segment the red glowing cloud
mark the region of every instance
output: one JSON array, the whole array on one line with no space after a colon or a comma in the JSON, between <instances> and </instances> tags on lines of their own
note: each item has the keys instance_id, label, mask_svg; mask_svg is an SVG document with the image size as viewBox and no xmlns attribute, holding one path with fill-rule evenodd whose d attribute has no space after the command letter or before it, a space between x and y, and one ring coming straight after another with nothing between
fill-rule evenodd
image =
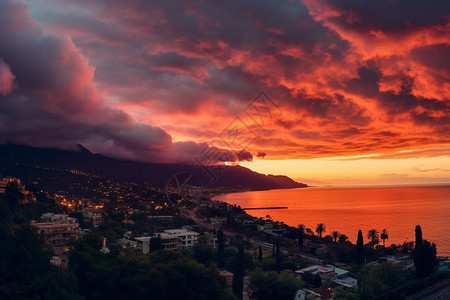
<instances>
[{"instance_id":1,"label":"red glowing cloud","mask_svg":"<svg viewBox=\"0 0 450 300\"><path fill-rule=\"evenodd\" d=\"M254 156L272 158L308 158L383 153L387 155L400 150L443 148L450 143L450 58L448 1L438 1L433 5L426 5L419 1L363 1L359 3L352 1L227 1L223 3L192 1L174 3L145 1L30 1L26 4L4 0L0 1L0 115L5 121L0 142L10 141L35 145L66 147L80 143L95 151L119 157L149 161L190 161L206 147L225 152L230 161L252 160ZM259 102L259 115L250 116L246 108L260 90L266 91L273 101L268 107ZM239 142L231 145L224 136L232 127L238 131Z\"/></svg>"},{"instance_id":2,"label":"red glowing cloud","mask_svg":"<svg viewBox=\"0 0 450 300\"><path fill-rule=\"evenodd\" d=\"M11 72L11 71L8 65L6 64L1 60L0 61L0 94L4 96L8 94L12 91L15 77Z\"/></svg>"}]
</instances>

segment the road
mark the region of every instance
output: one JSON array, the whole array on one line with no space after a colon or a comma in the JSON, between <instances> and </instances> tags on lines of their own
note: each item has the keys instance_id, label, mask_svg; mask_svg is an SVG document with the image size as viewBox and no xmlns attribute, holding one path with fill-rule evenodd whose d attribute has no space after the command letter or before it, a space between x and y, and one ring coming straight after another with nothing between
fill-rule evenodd
<instances>
[{"instance_id":1,"label":"road","mask_svg":"<svg viewBox=\"0 0 450 300\"><path fill-rule=\"evenodd\" d=\"M434 287L427 289L407 298L409 300L445 300L450 299L450 281L447 280L447 281L441 284L439 284Z\"/></svg>"}]
</instances>

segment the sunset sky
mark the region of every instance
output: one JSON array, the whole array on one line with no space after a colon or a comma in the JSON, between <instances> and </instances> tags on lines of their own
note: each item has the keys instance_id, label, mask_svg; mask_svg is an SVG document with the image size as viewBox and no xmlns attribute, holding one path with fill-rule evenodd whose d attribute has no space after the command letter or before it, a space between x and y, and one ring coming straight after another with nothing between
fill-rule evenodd
<instances>
[{"instance_id":1,"label":"sunset sky","mask_svg":"<svg viewBox=\"0 0 450 300\"><path fill-rule=\"evenodd\" d=\"M262 173L283 174L314 185L333 184L367 184L450 183L450 1L389 0L377 1L329 0L315 1L249 0L215 1L32 0L26 1L0 0L0 144L9 142L33 146L72 149L80 143L90 150L116 158L153 162L173 162L196 163L199 159L210 163L225 160L232 164L240 164ZM204 149L224 155L205 158Z\"/></svg>"}]
</instances>

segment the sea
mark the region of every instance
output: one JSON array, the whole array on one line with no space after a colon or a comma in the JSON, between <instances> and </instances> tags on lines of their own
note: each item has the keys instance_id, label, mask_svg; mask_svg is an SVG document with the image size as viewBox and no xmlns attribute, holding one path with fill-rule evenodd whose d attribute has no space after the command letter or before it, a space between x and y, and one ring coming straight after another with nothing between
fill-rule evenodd
<instances>
[{"instance_id":1,"label":"sea","mask_svg":"<svg viewBox=\"0 0 450 300\"><path fill-rule=\"evenodd\" d=\"M246 212L252 216L265 218L269 217L274 221L279 221L291 226L302 224L314 231L318 223L324 223L326 227L325 234L329 234L333 231L346 234L351 242L356 243L357 231L361 229L367 243L367 232L372 229L380 231L387 229L389 238L386 242L386 246L393 244L401 244L405 241L415 241L415 225L421 225L423 238L436 244L438 256L450 256L450 185L440 186L408 186L346 187L313 187L293 189L283 189L260 191L251 191L217 196L213 199L241 206L241 208L288 207L284 209L270 209L250 210Z\"/></svg>"}]
</instances>

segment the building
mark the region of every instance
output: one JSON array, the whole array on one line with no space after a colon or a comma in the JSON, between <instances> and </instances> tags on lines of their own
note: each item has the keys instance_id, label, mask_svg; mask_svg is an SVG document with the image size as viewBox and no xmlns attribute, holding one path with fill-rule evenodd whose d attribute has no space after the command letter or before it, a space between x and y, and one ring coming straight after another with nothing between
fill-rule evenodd
<instances>
[{"instance_id":1,"label":"building","mask_svg":"<svg viewBox=\"0 0 450 300\"><path fill-rule=\"evenodd\" d=\"M159 238L158 244L159 243L161 244L156 247L158 248L168 250L172 250L191 249L198 240L199 233L189 230L185 228L177 229L164 230L164 232L154 234L153 236L138 237L134 239L136 242L136 247L140 249L144 254L150 253L152 246L152 242L156 242L156 239Z\"/></svg>"},{"instance_id":2,"label":"building","mask_svg":"<svg viewBox=\"0 0 450 300\"><path fill-rule=\"evenodd\" d=\"M62 254L66 252L66 243L69 239L77 237L79 232L79 225L76 219L64 214L45 213L41 217L41 222L31 221L31 225L37 228L37 232L44 237L44 241L48 246L52 248L56 255Z\"/></svg>"},{"instance_id":3,"label":"building","mask_svg":"<svg viewBox=\"0 0 450 300\"><path fill-rule=\"evenodd\" d=\"M168 234L164 232L163 233L159 233L158 235L161 239L161 248L167 250L177 250L181 249L181 244L180 237L176 236L173 234Z\"/></svg>"},{"instance_id":4,"label":"building","mask_svg":"<svg viewBox=\"0 0 450 300\"><path fill-rule=\"evenodd\" d=\"M230 272L225 270L220 270L220 276L224 278L225 280L225 287L230 289L231 291L232 287L233 277L233 273Z\"/></svg>"},{"instance_id":5,"label":"building","mask_svg":"<svg viewBox=\"0 0 450 300\"><path fill-rule=\"evenodd\" d=\"M8 182L6 178L2 178L0 181L0 194L4 194L5 192L6 187L9 182Z\"/></svg>"},{"instance_id":6,"label":"building","mask_svg":"<svg viewBox=\"0 0 450 300\"><path fill-rule=\"evenodd\" d=\"M213 249L217 249L218 245L218 241L217 237L213 236L211 236L207 238L207 244Z\"/></svg>"},{"instance_id":7,"label":"building","mask_svg":"<svg viewBox=\"0 0 450 300\"><path fill-rule=\"evenodd\" d=\"M153 237L139 237L135 238L136 243L136 247L140 249L144 255L150 252L150 242L152 238Z\"/></svg>"},{"instance_id":8,"label":"building","mask_svg":"<svg viewBox=\"0 0 450 300\"><path fill-rule=\"evenodd\" d=\"M357 280L349 275L349 271L336 267L332 265L315 265L295 271L296 274L300 275L309 272L313 274L318 274L323 279L329 279L335 283L348 288L353 288L357 286Z\"/></svg>"},{"instance_id":9,"label":"building","mask_svg":"<svg viewBox=\"0 0 450 300\"><path fill-rule=\"evenodd\" d=\"M304 290L298 290L295 295L295 296L294 300L305 300L306 294Z\"/></svg>"},{"instance_id":10,"label":"building","mask_svg":"<svg viewBox=\"0 0 450 300\"><path fill-rule=\"evenodd\" d=\"M183 228L180 229L174 229L166 230L165 229L163 233L161 233L161 239L162 245L164 245L164 241L165 239L169 240L173 238L179 238L179 244L178 248L181 249L191 249L193 246L198 240L199 233Z\"/></svg>"},{"instance_id":11,"label":"building","mask_svg":"<svg viewBox=\"0 0 450 300\"><path fill-rule=\"evenodd\" d=\"M103 219L101 214L102 213L90 210L88 210L82 212L83 221L86 223L91 223L94 228L98 228L98 226L102 223Z\"/></svg>"},{"instance_id":12,"label":"building","mask_svg":"<svg viewBox=\"0 0 450 300\"><path fill-rule=\"evenodd\" d=\"M19 190L23 195L23 199L20 199L19 202L21 204L33 202L36 202L36 196L32 193L24 189L26 188L21 184L21 182L19 178L10 177L7 177L0 179L0 194L5 194L6 192L6 188L9 183L15 183Z\"/></svg>"},{"instance_id":13,"label":"building","mask_svg":"<svg viewBox=\"0 0 450 300\"><path fill-rule=\"evenodd\" d=\"M222 227L222 226L227 220L227 218L225 217L213 217L211 218L210 219L210 223L211 223L213 227L218 228Z\"/></svg>"}]
</instances>

